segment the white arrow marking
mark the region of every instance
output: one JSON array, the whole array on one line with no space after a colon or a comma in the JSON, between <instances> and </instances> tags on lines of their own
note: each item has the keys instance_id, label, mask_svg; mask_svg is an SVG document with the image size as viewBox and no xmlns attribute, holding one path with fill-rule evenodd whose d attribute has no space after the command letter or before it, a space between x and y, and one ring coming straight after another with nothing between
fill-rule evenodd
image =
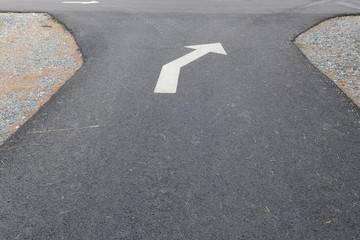
<instances>
[{"instance_id":1,"label":"white arrow marking","mask_svg":"<svg viewBox=\"0 0 360 240\"><path fill-rule=\"evenodd\" d=\"M63 2L61 3L70 4L96 4L100 2L96 1L91 1L89 2Z\"/></svg>"},{"instance_id":2,"label":"white arrow marking","mask_svg":"<svg viewBox=\"0 0 360 240\"><path fill-rule=\"evenodd\" d=\"M163 66L156 86L154 92L155 93L176 93L180 71L181 67L182 67L209 53L211 52L220 54L227 55L221 43L214 43L210 44L199 45L189 46L184 47L194 49L196 50L192 52L171 62Z\"/></svg>"}]
</instances>

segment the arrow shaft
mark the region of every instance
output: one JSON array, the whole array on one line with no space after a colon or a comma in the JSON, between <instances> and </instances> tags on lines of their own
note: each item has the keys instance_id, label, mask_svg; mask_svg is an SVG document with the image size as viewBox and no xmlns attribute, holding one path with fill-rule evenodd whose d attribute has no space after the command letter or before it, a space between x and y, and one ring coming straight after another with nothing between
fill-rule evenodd
<instances>
[{"instance_id":1,"label":"arrow shaft","mask_svg":"<svg viewBox=\"0 0 360 240\"><path fill-rule=\"evenodd\" d=\"M171 62L165 65L172 65L180 67L180 68L202 57L208 53L209 53L209 50L205 49L198 49L196 50L191 52Z\"/></svg>"},{"instance_id":2,"label":"arrow shaft","mask_svg":"<svg viewBox=\"0 0 360 240\"><path fill-rule=\"evenodd\" d=\"M154 92L157 93L176 93L180 71L180 67L172 65L163 65L160 75L156 86Z\"/></svg>"},{"instance_id":3,"label":"arrow shaft","mask_svg":"<svg viewBox=\"0 0 360 240\"><path fill-rule=\"evenodd\" d=\"M70 4L91 4L100 3L96 1L86 2L71 2L67 1L69 2L63 2L61 3Z\"/></svg>"},{"instance_id":4,"label":"arrow shaft","mask_svg":"<svg viewBox=\"0 0 360 240\"><path fill-rule=\"evenodd\" d=\"M180 71L181 67L182 67L209 53L210 52L206 49L198 49L177 59L163 66L156 86L154 92L157 93L176 93Z\"/></svg>"}]
</instances>

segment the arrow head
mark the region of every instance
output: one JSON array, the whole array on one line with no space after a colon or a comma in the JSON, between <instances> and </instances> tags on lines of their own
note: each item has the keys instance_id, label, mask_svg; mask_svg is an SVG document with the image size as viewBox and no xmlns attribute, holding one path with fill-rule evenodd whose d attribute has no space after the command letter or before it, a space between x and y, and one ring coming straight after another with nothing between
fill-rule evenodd
<instances>
[{"instance_id":1,"label":"arrow head","mask_svg":"<svg viewBox=\"0 0 360 240\"><path fill-rule=\"evenodd\" d=\"M213 43L209 44L196 45L188 46L184 46L187 48L199 50L197 49L205 49L209 51L210 52L216 53L224 55L228 55L227 54L223 47L221 43Z\"/></svg>"}]
</instances>

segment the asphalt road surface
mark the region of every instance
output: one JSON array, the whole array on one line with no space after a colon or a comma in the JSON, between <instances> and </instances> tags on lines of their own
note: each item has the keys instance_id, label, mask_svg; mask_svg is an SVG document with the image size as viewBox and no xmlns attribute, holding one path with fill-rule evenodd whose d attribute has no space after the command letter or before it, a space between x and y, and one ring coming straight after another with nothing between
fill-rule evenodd
<instances>
[{"instance_id":1,"label":"asphalt road surface","mask_svg":"<svg viewBox=\"0 0 360 240\"><path fill-rule=\"evenodd\" d=\"M360 13L360 5L358 1L258 0L251 1L129 0L101 0L97 5L64 4L55 0L13 1L2 0L0 4L1 11L44 11L52 14L72 31L85 57L84 65L73 78L66 83L41 110L26 123L0 149L0 239L360 239L360 164L359 109L333 84L306 59L292 42L295 36L322 20L336 15ZM209 53L181 68L176 93L154 93L162 66L196 50L184 46L220 42L228 55Z\"/></svg>"}]
</instances>

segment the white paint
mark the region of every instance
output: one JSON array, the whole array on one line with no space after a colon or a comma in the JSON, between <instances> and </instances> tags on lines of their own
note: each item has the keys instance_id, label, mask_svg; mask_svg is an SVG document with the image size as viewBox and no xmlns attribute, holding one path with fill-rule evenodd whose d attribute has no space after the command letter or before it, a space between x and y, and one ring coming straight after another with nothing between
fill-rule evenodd
<instances>
[{"instance_id":1,"label":"white paint","mask_svg":"<svg viewBox=\"0 0 360 240\"><path fill-rule=\"evenodd\" d=\"M335 2L336 4L350 8L356 9L360 10L360 5L357 5L350 2L346 2L340 1L342 2Z\"/></svg>"},{"instance_id":2,"label":"white paint","mask_svg":"<svg viewBox=\"0 0 360 240\"><path fill-rule=\"evenodd\" d=\"M310 3L302 7L305 8L311 7L313 6L326 4L331 3L343 6L350 8L356 9L360 9L360 5L357 5L357 2L356 4L348 1L344 1L330 0L320 0L322 1L318 1L311 3Z\"/></svg>"},{"instance_id":3,"label":"white paint","mask_svg":"<svg viewBox=\"0 0 360 240\"><path fill-rule=\"evenodd\" d=\"M210 44L199 45L187 46L184 47L188 48L196 50L171 62L163 66L156 86L154 92L155 93L176 93L180 71L181 67L182 67L211 52L220 54L227 55L221 43L214 43Z\"/></svg>"},{"instance_id":4,"label":"white paint","mask_svg":"<svg viewBox=\"0 0 360 240\"><path fill-rule=\"evenodd\" d=\"M68 4L96 4L100 2L96 1L90 1L88 2L63 2L61 3Z\"/></svg>"},{"instance_id":5,"label":"white paint","mask_svg":"<svg viewBox=\"0 0 360 240\"><path fill-rule=\"evenodd\" d=\"M318 1L310 3L304 6L304 8L312 7L313 6L320 5L328 3L330 3L333 1L331 0L321 0L323 1Z\"/></svg>"}]
</instances>

